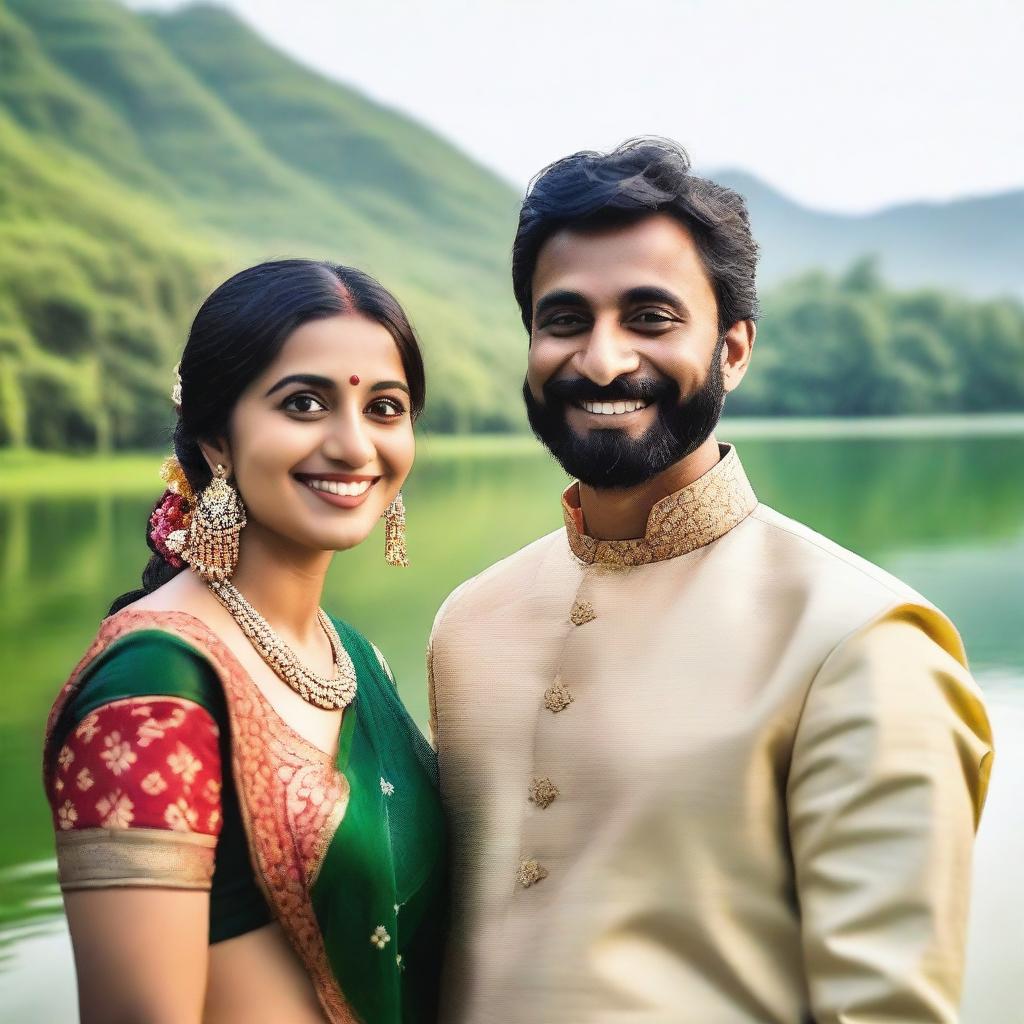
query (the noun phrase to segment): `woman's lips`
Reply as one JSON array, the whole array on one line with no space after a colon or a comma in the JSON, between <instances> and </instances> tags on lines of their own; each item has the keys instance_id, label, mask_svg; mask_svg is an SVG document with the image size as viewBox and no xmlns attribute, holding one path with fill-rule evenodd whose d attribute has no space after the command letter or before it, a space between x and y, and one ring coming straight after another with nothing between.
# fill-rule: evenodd
<instances>
[{"instance_id":1,"label":"woman's lips","mask_svg":"<svg viewBox=\"0 0 1024 1024\"><path fill-rule=\"evenodd\" d=\"M350 509L355 508L364 503L372 487L379 481L380 477L350 474L326 474L322 476L309 474L295 474L296 481L316 496L334 507Z\"/></svg>"}]
</instances>

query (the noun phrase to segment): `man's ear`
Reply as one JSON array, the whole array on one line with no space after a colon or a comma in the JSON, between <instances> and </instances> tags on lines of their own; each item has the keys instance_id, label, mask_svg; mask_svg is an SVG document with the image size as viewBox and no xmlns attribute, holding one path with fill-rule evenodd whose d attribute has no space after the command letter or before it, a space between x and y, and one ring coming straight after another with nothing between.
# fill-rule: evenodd
<instances>
[{"instance_id":1,"label":"man's ear","mask_svg":"<svg viewBox=\"0 0 1024 1024\"><path fill-rule=\"evenodd\" d=\"M211 474L215 475L216 467L219 463L224 467L228 478L232 473L232 467L230 447L225 438L220 438L213 441L199 441L199 447L210 469Z\"/></svg>"},{"instance_id":2,"label":"man's ear","mask_svg":"<svg viewBox=\"0 0 1024 1024\"><path fill-rule=\"evenodd\" d=\"M726 393L731 392L740 384L748 369L756 336L756 323L751 319L737 321L728 329L723 339L721 362L724 389Z\"/></svg>"}]
</instances>

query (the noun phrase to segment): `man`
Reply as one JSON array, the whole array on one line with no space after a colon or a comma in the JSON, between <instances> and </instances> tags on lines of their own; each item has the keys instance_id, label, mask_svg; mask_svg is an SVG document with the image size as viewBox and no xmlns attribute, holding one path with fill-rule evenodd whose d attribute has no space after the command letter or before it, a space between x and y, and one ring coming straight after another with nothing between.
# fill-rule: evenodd
<instances>
[{"instance_id":1,"label":"man","mask_svg":"<svg viewBox=\"0 0 1024 1024\"><path fill-rule=\"evenodd\" d=\"M955 1021L961 981L973 837L987 788L992 743L986 715L954 626L926 600L883 571L756 501L736 451L713 435L725 396L741 383L756 338L755 246L741 196L691 174L685 152L664 140L638 140L607 154L577 153L543 171L524 202L513 254L514 288L531 341L524 395L534 432L577 481L563 495L565 525L461 586L439 612L431 642L432 713L453 843L454 924L447 971L447 1021L451 1024L773 1024Z\"/></svg>"}]
</instances>

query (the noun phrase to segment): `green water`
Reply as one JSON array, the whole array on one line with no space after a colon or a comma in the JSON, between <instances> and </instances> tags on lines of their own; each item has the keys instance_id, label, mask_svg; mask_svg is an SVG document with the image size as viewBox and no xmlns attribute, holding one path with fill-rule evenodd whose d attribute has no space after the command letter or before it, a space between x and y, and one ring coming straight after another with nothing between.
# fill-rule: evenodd
<instances>
[{"instance_id":1,"label":"green water","mask_svg":"<svg viewBox=\"0 0 1024 1024\"><path fill-rule=\"evenodd\" d=\"M761 500L817 529L905 579L950 614L962 631L975 672L989 696L1001 749L977 857L986 877L977 881L965 1015L968 1024L1008 1019L996 1009L1010 992L1011 959L1024 945L1023 830L1012 807L1024 781L1024 688L1024 433L951 436L879 437L752 436L738 441L739 452ZM95 486L80 498L48 489L6 496L0 476L0 650L3 666L3 696L0 712L0 987L0 1018L60 1020L73 1004L70 960L53 873L51 826L39 779L39 754L43 722L55 692L92 636L111 598L134 585L147 555L142 530L151 500L134 485L121 496L95 497ZM463 579L561 523L558 497L565 477L539 450L519 441L500 454L470 445L455 453L426 441L406 493L412 568L402 571L384 566L382 534L335 560L323 603L369 635L388 654L409 708L421 723L426 721L423 652L433 615L446 594Z\"/></svg>"}]
</instances>

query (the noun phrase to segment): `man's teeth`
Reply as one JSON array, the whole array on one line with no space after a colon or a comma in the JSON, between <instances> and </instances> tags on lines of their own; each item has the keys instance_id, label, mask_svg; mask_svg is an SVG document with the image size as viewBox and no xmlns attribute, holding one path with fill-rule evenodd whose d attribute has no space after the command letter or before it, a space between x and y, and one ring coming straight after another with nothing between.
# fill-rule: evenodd
<instances>
[{"instance_id":1,"label":"man's teeth","mask_svg":"<svg viewBox=\"0 0 1024 1024\"><path fill-rule=\"evenodd\" d=\"M585 411L599 415L610 415L627 413L646 408L648 403L640 401L596 402L583 401L581 405Z\"/></svg>"},{"instance_id":2,"label":"man's teeth","mask_svg":"<svg viewBox=\"0 0 1024 1024\"><path fill-rule=\"evenodd\" d=\"M314 479L308 479L304 481L310 488L340 496L358 496L364 494L373 482L371 480L349 483L337 481Z\"/></svg>"}]
</instances>

